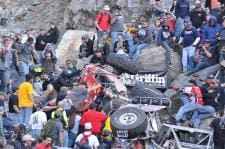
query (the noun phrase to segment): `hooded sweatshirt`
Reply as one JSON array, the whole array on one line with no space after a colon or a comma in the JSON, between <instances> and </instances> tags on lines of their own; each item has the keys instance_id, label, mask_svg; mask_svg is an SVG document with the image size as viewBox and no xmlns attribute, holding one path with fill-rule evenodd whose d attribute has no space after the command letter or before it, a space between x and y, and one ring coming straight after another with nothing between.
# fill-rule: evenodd
<instances>
[{"instance_id":1,"label":"hooded sweatshirt","mask_svg":"<svg viewBox=\"0 0 225 149\"><path fill-rule=\"evenodd\" d=\"M177 2L175 8L175 14L176 18L181 17L179 18L185 19L185 17L187 17L189 13L190 7L189 2L186 0L177 0Z\"/></svg>"},{"instance_id":2,"label":"hooded sweatshirt","mask_svg":"<svg viewBox=\"0 0 225 149\"><path fill-rule=\"evenodd\" d=\"M217 39L217 34L221 31L222 27L220 24L218 24L215 16L211 16L210 20L209 19L209 23L211 21L213 21L216 23L212 26L209 24L207 24L207 25L203 27L202 34L202 40L208 39L209 40L210 40L212 46L216 45Z\"/></svg>"}]
</instances>

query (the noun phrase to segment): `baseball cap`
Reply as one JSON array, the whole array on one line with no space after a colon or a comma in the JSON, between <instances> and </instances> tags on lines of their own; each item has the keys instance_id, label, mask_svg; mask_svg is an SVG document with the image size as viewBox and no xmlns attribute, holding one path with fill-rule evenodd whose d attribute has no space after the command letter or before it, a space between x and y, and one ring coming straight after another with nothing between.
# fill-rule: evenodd
<instances>
[{"instance_id":1,"label":"baseball cap","mask_svg":"<svg viewBox=\"0 0 225 149\"><path fill-rule=\"evenodd\" d=\"M35 139L29 134L27 134L23 136L22 141L35 141Z\"/></svg>"},{"instance_id":2,"label":"baseball cap","mask_svg":"<svg viewBox=\"0 0 225 149\"><path fill-rule=\"evenodd\" d=\"M85 123L85 129L90 130L92 128L92 124L90 122L86 122L88 123Z\"/></svg>"},{"instance_id":3,"label":"baseball cap","mask_svg":"<svg viewBox=\"0 0 225 149\"><path fill-rule=\"evenodd\" d=\"M208 43L210 43L210 40L209 39L206 39L202 40L202 42L203 44Z\"/></svg>"}]
</instances>

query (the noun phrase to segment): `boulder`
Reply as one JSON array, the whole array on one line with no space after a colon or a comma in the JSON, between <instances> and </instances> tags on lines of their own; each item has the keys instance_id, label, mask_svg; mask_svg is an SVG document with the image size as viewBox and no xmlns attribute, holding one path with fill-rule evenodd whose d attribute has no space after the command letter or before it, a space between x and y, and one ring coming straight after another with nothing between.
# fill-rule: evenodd
<instances>
[{"instance_id":1,"label":"boulder","mask_svg":"<svg viewBox=\"0 0 225 149\"><path fill-rule=\"evenodd\" d=\"M215 75L220 68L222 66L218 64L213 66L212 66L204 69L196 73L200 74L199 75L199 79L203 79L207 78L208 75L211 74ZM170 84L170 86L183 87L189 84L188 83L188 82L191 78L191 76L186 76L182 73L183 74L178 75L174 81ZM167 89L164 94L169 98L170 98L176 94L176 91L175 91L171 89Z\"/></svg>"},{"instance_id":2,"label":"boulder","mask_svg":"<svg viewBox=\"0 0 225 149\"><path fill-rule=\"evenodd\" d=\"M160 71L166 71L167 69L166 59L165 52L166 52L164 48L158 47L154 45L150 45L150 46L142 50L141 54L139 55L139 59L141 66L140 70L145 71L153 72Z\"/></svg>"},{"instance_id":3,"label":"boulder","mask_svg":"<svg viewBox=\"0 0 225 149\"><path fill-rule=\"evenodd\" d=\"M91 38L94 36L94 32L90 32L77 30L68 30L63 36L56 50L57 64L59 67L62 66L64 66L67 59L71 59L72 60L77 61L79 49L79 47L81 44L81 37L86 34L87 35Z\"/></svg>"},{"instance_id":4,"label":"boulder","mask_svg":"<svg viewBox=\"0 0 225 149\"><path fill-rule=\"evenodd\" d=\"M168 67L169 82L173 80L179 75L182 70L182 67L181 58L179 54L175 52L171 52L171 67Z\"/></svg>"}]
</instances>

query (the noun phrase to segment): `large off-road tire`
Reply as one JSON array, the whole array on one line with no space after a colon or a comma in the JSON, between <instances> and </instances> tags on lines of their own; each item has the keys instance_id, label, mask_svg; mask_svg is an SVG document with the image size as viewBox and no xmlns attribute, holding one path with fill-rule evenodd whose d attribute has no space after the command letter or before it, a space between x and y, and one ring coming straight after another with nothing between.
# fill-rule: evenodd
<instances>
[{"instance_id":1,"label":"large off-road tire","mask_svg":"<svg viewBox=\"0 0 225 149\"><path fill-rule=\"evenodd\" d=\"M146 115L144 111L138 108L134 107L127 107L119 109L116 112L115 111L111 117L111 124L114 136L119 137L118 134L118 132L125 131L127 131L128 135L128 138L134 138L140 136L145 133L145 131L147 127L147 119Z\"/></svg>"},{"instance_id":2,"label":"large off-road tire","mask_svg":"<svg viewBox=\"0 0 225 149\"><path fill-rule=\"evenodd\" d=\"M127 57L113 53L110 53L107 58L106 60L107 64L108 64L121 71L121 72L125 72L131 74L137 74L138 72L139 65L138 62L133 61L131 60Z\"/></svg>"},{"instance_id":3,"label":"large off-road tire","mask_svg":"<svg viewBox=\"0 0 225 149\"><path fill-rule=\"evenodd\" d=\"M140 103L145 104L160 105L169 106L170 104L170 103L167 99L163 99L164 98L166 98L166 96L160 91L150 86L146 85L142 83L137 83L133 86L132 91L132 96L134 97L133 102L135 104ZM150 102L150 97L152 100L151 104ZM143 98L140 100L139 96ZM162 103L161 102L160 98L161 99L162 99ZM135 98L136 96L136 100Z\"/></svg>"}]
</instances>

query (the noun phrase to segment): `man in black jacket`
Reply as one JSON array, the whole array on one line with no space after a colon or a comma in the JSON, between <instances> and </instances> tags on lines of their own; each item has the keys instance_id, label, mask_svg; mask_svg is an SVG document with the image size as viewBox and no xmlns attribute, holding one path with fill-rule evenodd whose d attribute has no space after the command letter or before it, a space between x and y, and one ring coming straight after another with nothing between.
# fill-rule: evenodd
<instances>
[{"instance_id":1,"label":"man in black jacket","mask_svg":"<svg viewBox=\"0 0 225 149\"><path fill-rule=\"evenodd\" d=\"M47 33L47 42L52 44L56 45L57 41L58 43L59 35L59 31L54 22L50 22L50 28Z\"/></svg>"},{"instance_id":2,"label":"man in black jacket","mask_svg":"<svg viewBox=\"0 0 225 149\"><path fill-rule=\"evenodd\" d=\"M83 37L82 35L81 41L82 39L82 44L80 46L79 53L79 57L80 59L89 57L91 55L94 53L93 50L93 41L87 36L89 35L84 35Z\"/></svg>"},{"instance_id":3,"label":"man in black jacket","mask_svg":"<svg viewBox=\"0 0 225 149\"><path fill-rule=\"evenodd\" d=\"M38 37L36 39L35 47L38 54L38 63L41 64L42 64L42 53L45 48L47 40L47 37L45 33L44 29L40 29L40 33Z\"/></svg>"}]
</instances>

